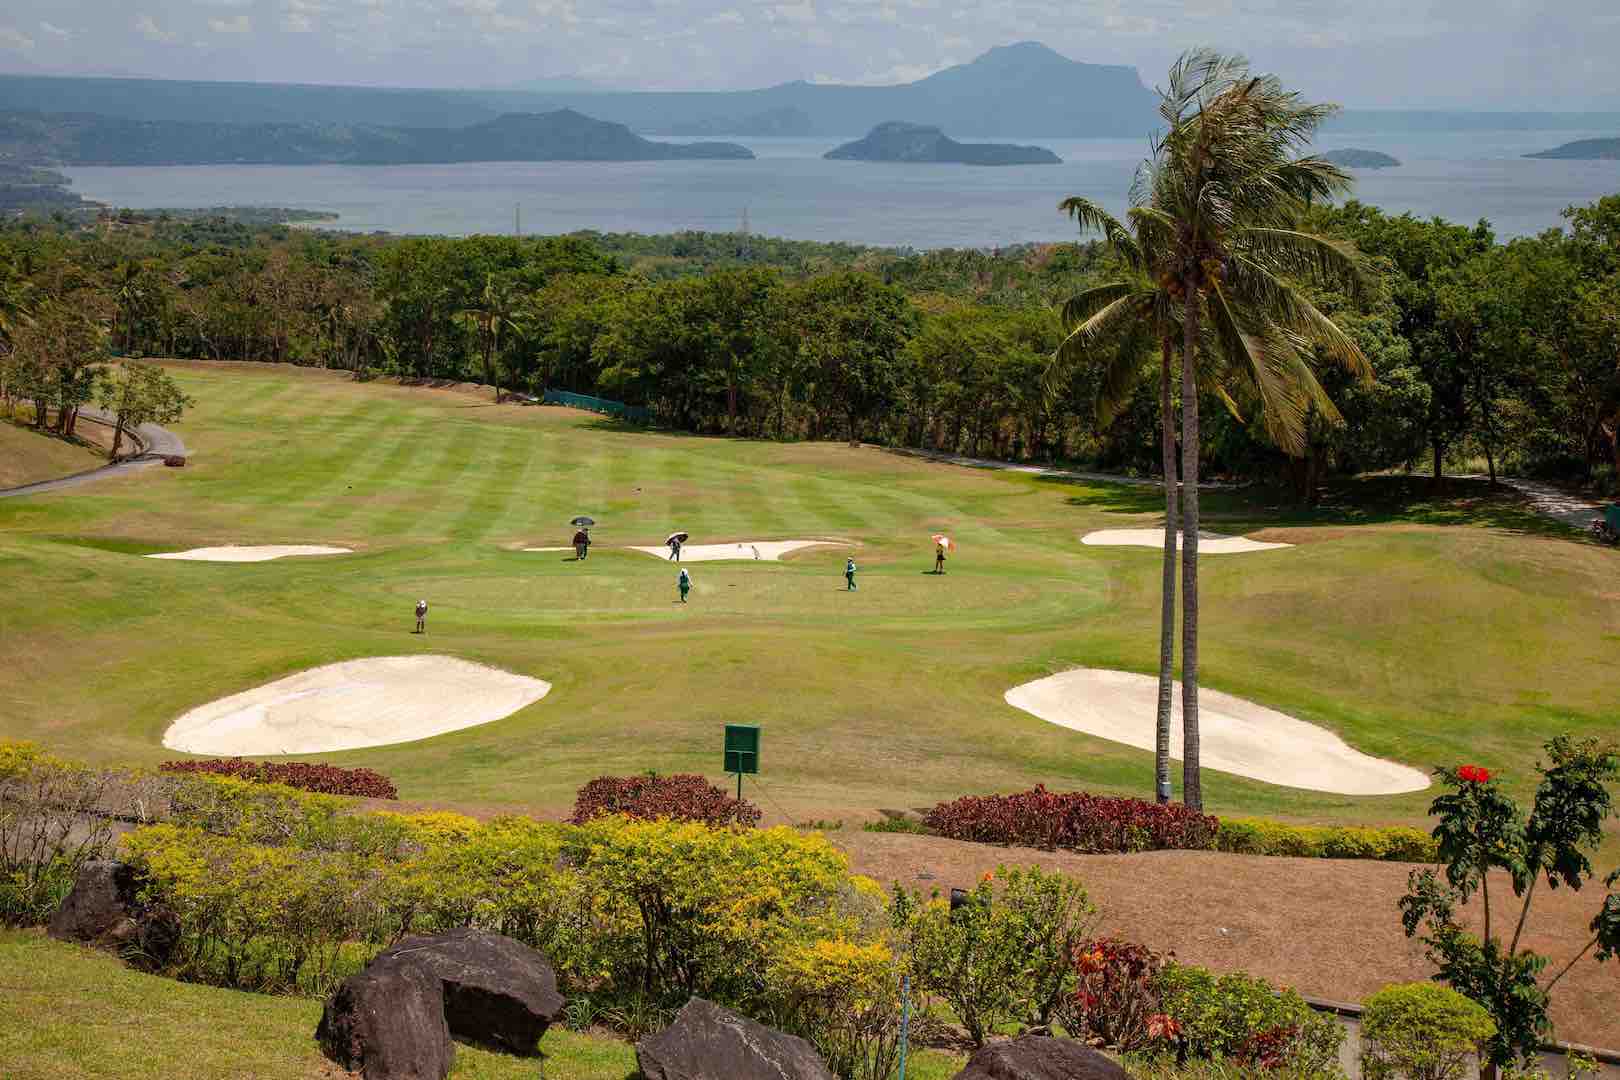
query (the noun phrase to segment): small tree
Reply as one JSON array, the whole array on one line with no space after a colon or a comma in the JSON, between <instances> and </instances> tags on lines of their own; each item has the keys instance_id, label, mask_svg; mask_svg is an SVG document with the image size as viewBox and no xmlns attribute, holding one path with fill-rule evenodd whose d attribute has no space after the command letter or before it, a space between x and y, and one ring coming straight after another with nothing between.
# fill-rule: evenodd
<instances>
[{"instance_id":1,"label":"small tree","mask_svg":"<svg viewBox=\"0 0 1620 1080\"><path fill-rule=\"evenodd\" d=\"M1485 1008L1456 991L1428 982L1386 987L1365 1000L1361 1026L1363 1045L1361 1074L1369 1080L1462 1080L1467 1074L1468 1060L1497 1029Z\"/></svg>"},{"instance_id":2,"label":"small tree","mask_svg":"<svg viewBox=\"0 0 1620 1080\"><path fill-rule=\"evenodd\" d=\"M155 365L127 362L117 367L100 381L98 401L101 407L115 416L115 434L110 456L116 462L126 433L146 423L169 423L179 419L183 412L195 402L185 395L167 372Z\"/></svg>"},{"instance_id":3,"label":"small tree","mask_svg":"<svg viewBox=\"0 0 1620 1080\"><path fill-rule=\"evenodd\" d=\"M1449 789L1431 804L1444 880L1432 870L1413 871L1400 906L1406 935L1421 935L1439 979L1488 1009L1497 1030L1484 1044L1488 1072L1530 1056L1551 1027L1547 1009L1552 989L1594 948L1599 962L1620 956L1620 869L1604 881L1610 890L1590 925L1592 937L1549 981L1539 980L1550 959L1519 947L1538 883L1578 890L1595 875L1588 855L1602 843L1604 821L1615 812L1609 787L1620 775L1620 754L1594 739L1575 741L1563 734L1545 745L1551 763L1536 765L1541 777L1528 818L1483 767L1469 765L1437 770L1436 777ZM1506 870L1521 904L1513 936L1505 943L1493 930L1489 877L1491 869ZM1475 935L1459 922L1456 911L1478 892L1483 908L1482 933Z\"/></svg>"}]
</instances>

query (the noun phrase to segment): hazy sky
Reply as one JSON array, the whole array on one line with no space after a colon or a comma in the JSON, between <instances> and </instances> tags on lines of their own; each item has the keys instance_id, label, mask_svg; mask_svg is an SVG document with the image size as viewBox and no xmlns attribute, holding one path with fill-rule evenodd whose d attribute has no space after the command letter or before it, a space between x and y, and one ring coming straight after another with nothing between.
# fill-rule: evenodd
<instances>
[{"instance_id":1,"label":"hazy sky","mask_svg":"<svg viewBox=\"0 0 1620 1080\"><path fill-rule=\"evenodd\" d=\"M0 71L148 75L161 77L425 86L493 86L568 75L623 88L746 88L796 79L871 83L905 81L971 58L993 45L1038 39L1074 59L1134 65L1151 87L1177 51L1198 43L1238 50L1312 95L1353 106L1438 105L1485 108L1620 109L1620 0L984 0L975 4L958 0L6 0L0 7Z\"/></svg>"}]
</instances>

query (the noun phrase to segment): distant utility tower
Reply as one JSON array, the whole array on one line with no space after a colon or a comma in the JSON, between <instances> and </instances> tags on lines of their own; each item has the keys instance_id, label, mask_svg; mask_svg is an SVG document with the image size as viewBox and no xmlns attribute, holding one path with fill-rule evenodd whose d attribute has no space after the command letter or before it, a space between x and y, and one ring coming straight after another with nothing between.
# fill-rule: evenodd
<instances>
[{"instance_id":1,"label":"distant utility tower","mask_svg":"<svg viewBox=\"0 0 1620 1080\"><path fill-rule=\"evenodd\" d=\"M514 234L517 238L522 236L521 209L521 202L515 205Z\"/></svg>"},{"instance_id":2,"label":"distant utility tower","mask_svg":"<svg viewBox=\"0 0 1620 1080\"><path fill-rule=\"evenodd\" d=\"M739 232L742 242L741 246L742 254L745 258L752 253L750 241L751 231L749 208L745 205L742 211Z\"/></svg>"}]
</instances>

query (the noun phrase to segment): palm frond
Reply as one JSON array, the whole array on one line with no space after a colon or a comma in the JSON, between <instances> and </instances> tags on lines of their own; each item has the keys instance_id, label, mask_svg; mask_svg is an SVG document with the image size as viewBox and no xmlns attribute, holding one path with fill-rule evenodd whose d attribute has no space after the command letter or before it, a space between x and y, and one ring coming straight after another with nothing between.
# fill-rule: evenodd
<instances>
[{"instance_id":1,"label":"palm frond","mask_svg":"<svg viewBox=\"0 0 1620 1080\"><path fill-rule=\"evenodd\" d=\"M1065 301L1059 310L1060 318L1065 331L1072 331L1098 312L1116 300L1137 290L1138 286L1122 281L1093 287Z\"/></svg>"},{"instance_id":2,"label":"palm frond","mask_svg":"<svg viewBox=\"0 0 1620 1080\"><path fill-rule=\"evenodd\" d=\"M1072 196L1061 201L1058 208L1075 220L1082 232L1090 231L1100 233L1109 247L1120 255L1134 268L1140 269L1143 265L1141 251L1135 239L1122 223L1099 204L1083 197Z\"/></svg>"},{"instance_id":3,"label":"palm frond","mask_svg":"<svg viewBox=\"0 0 1620 1080\"><path fill-rule=\"evenodd\" d=\"M1355 341L1296 288L1274 274L1257 260L1245 254L1231 256L1227 263L1227 289L1243 307L1262 313L1266 320L1275 322L1313 346L1320 347L1327 358L1355 377L1366 380L1374 377L1371 365Z\"/></svg>"}]
</instances>

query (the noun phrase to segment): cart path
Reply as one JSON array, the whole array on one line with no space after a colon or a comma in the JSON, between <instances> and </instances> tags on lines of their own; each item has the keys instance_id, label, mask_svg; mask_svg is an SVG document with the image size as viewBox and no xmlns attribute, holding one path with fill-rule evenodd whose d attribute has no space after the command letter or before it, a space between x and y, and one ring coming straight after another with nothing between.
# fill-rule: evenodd
<instances>
[{"instance_id":1,"label":"cart path","mask_svg":"<svg viewBox=\"0 0 1620 1080\"><path fill-rule=\"evenodd\" d=\"M1585 497L1542 482L1517 478L1502 477L1502 483L1525 496L1534 509L1544 515L1584 531L1588 528L1592 519L1603 515L1603 505Z\"/></svg>"},{"instance_id":2,"label":"cart path","mask_svg":"<svg viewBox=\"0 0 1620 1080\"><path fill-rule=\"evenodd\" d=\"M74 487L114 475L148 467L160 463L167 456L187 456L188 450L180 437L167 429L154 424L144 424L125 434L134 439L139 446L139 452L118 462L66 477L0 490L0 498L49 492ZM81 408L78 419L111 427L116 425L116 418L104 410L88 406Z\"/></svg>"}]
</instances>

